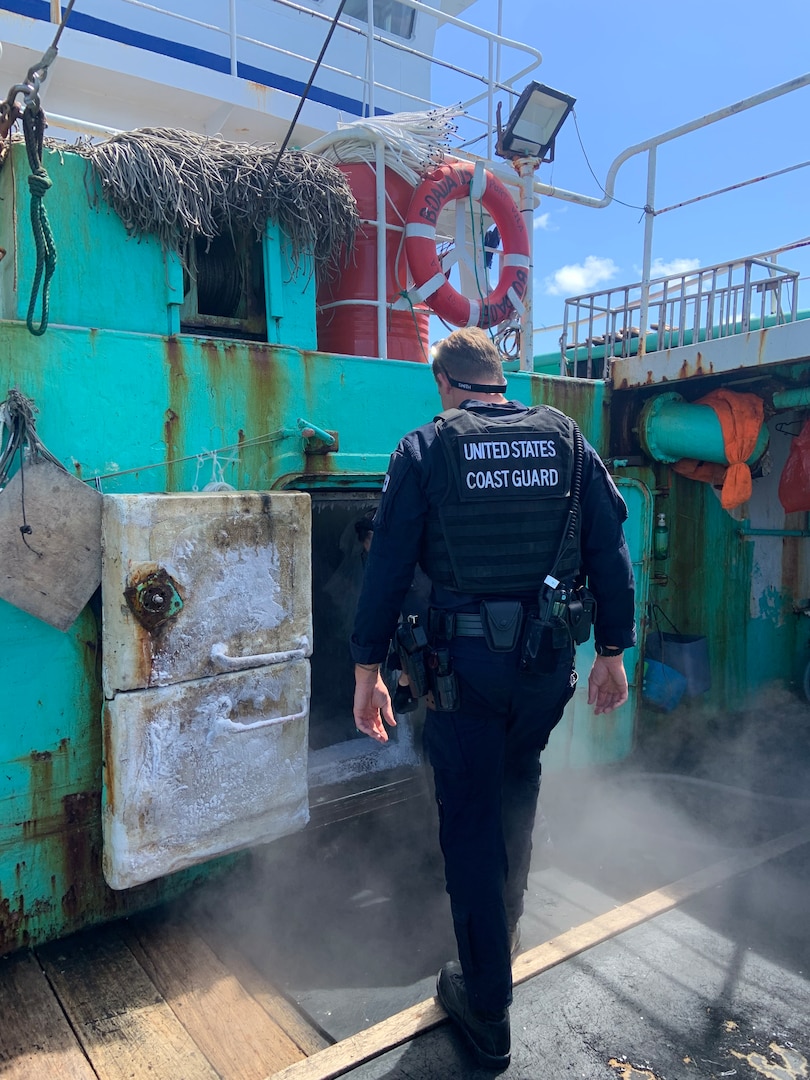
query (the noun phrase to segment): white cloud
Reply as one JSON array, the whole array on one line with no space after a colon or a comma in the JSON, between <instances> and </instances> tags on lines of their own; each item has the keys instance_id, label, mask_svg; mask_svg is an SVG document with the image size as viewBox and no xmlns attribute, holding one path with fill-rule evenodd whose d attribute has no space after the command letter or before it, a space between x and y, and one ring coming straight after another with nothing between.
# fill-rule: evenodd
<instances>
[{"instance_id":1,"label":"white cloud","mask_svg":"<svg viewBox=\"0 0 810 1080\"><path fill-rule=\"evenodd\" d=\"M582 264L574 264L563 266L546 279L545 290L547 294L558 296L574 296L593 291L600 284L611 280L618 273L618 268L612 259L593 256L588 256Z\"/></svg>"},{"instance_id":2,"label":"white cloud","mask_svg":"<svg viewBox=\"0 0 810 1080\"><path fill-rule=\"evenodd\" d=\"M536 230L551 230L550 219L550 213L544 213L539 215L534 218L533 227Z\"/></svg>"},{"instance_id":3,"label":"white cloud","mask_svg":"<svg viewBox=\"0 0 810 1080\"><path fill-rule=\"evenodd\" d=\"M700 260L696 258L679 258L666 262L660 259L655 259L651 266L651 278L669 277L674 275L683 274L696 269L700 266ZM639 278L642 272L639 269Z\"/></svg>"}]
</instances>

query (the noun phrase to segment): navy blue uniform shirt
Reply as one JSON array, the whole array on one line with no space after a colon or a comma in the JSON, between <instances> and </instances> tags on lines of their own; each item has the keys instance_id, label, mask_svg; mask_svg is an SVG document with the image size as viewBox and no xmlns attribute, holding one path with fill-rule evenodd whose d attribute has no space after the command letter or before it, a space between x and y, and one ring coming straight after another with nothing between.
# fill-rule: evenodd
<instances>
[{"instance_id":1,"label":"navy blue uniform shirt","mask_svg":"<svg viewBox=\"0 0 810 1080\"><path fill-rule=\"evenodd\" d=\"M421 549L423 532L430 500L446 489L447 479L443 453L431 455L432 470L426 468L426 453L437 438L433 422L405 435L392 456L375 519L374 536L368 558L350 646L355 663L382 663L387 655L405 597L413 579ZM581 545L582 569L597 600L596 639L597 644L629 647L635 644L633 571L622 528L628 509L596 452L585 440L581 500ZM432 606L448 610L477 611L480 598L434 586L431 598ZM527 409L518 401L496 404L467 400L459 407L501 416Z\"/></svg>"}]
</instances>

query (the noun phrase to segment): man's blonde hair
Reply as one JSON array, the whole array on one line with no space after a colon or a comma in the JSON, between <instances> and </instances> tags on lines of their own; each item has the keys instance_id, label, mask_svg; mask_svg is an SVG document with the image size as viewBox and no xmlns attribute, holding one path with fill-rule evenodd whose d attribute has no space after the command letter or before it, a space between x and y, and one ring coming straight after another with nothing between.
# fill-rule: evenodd
<instances>
[{"instance_id":1,"label":"man's blonde hair","mask_svg":"<svg viewBox=\"0 0 810 1080\"><path fill-rule=\"evenodd\" d=\"M502 362L497 348L486 333L478 327L469 327L456 330L446 338L436 344L432 350L434 375L439 372L458 380L479 384L496 385L501 386L504 382Z\"/></svg>"}]
</instances>

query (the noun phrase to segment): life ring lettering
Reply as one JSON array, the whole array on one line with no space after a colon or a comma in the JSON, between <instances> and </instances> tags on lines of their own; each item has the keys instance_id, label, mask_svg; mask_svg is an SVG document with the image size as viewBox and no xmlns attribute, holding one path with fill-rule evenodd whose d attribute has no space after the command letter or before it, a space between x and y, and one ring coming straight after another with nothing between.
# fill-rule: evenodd
<instances>
[{"instance_id":1,"label":"life ring lettering","mask_svg":"<svg viewBox=\"0 0 810 1080\"><path fill-rule=\"evenodd\" d=\"M453 194L459 186L458 179L452 175L448 175L425 194L424 205L419 208L419 217L435 226L437 222L439 213L447 201L451 198L459 198L464 193Z\"/></svg>"}]
</instances>

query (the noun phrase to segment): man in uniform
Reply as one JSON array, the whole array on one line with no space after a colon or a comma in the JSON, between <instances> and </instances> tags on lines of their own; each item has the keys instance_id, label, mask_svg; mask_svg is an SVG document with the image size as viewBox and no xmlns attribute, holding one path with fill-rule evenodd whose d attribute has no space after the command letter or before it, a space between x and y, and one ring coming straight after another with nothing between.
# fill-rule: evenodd
<instances>
[{"instance_id":1,"label":"man in uniform","mask_svg":"<svg viewBox=\"0 0 810 1080\"><path fill-rule=\"evenodd\" d=\"M596 657L589 676L588 701L600 715L625 703L628 692L621 651L635 643L633 575L622 527L627 508L600 459L564 413L542 406L531 409L503 397L506 387L499 353L483 330L458 329L434 349L433 371L444 412L432 422L406 435L393 454L383 488L351 642L355 671L354 717L358 729L380 742L388 741L385 725L396 724L381 670L417 562L432 581L428 657L429 693L424 740L434 773L442 851L460 962L445 965L438 976L437 996L483 1066L504 1069L510 1061L511 964L529 871L532 833L540 782L540 756L575 687L573 626L582 615L582 595L573 590L585 575L596 602Z\"/></svg>"}]
</instances>

